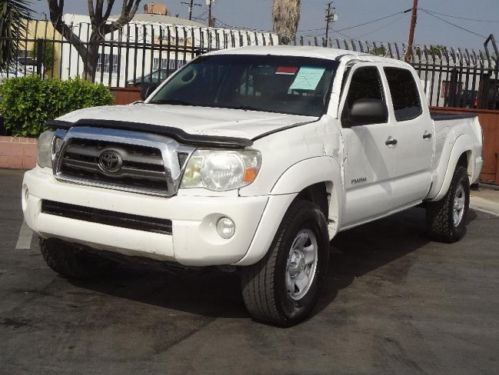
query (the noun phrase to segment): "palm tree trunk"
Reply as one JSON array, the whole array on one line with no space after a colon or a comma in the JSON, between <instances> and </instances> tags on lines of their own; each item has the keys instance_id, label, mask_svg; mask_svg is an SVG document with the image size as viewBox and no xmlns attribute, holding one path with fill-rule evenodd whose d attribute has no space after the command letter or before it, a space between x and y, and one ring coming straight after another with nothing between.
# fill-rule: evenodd
<instances>
[{"instance_id":1,"label":"palm tree trunk","mask_svg":"<svg viewBox=\"0 0 499 375\"><path fill-rule=\"evenodd\" d=\"M273 30L279 35L279 44L288 44L295 39L300 17L300 0L273 0Z\"/></svg>"}]
</instances>

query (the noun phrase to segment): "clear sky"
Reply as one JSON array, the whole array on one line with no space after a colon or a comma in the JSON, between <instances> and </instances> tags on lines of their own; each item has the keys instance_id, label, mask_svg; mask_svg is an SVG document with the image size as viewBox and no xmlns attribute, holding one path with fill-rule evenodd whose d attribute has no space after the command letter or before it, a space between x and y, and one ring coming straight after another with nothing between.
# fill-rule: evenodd
<instances>
[{"instance_id":1,"label":"clear sky","mask_svg":"<svg viewBox=\"0 0 499 375\"><path fill-rule=\"evenodd\" d=\"M422 44L441 44L453 47L480 48L488 35L493 33L499 42L499 0L419 0L419 11L415 42ZM409 28L410 13L400 14L405 10L411 8L413 0L337 0L332 3L338 15L338 20L333 26L331 36L341 38L350 38L371 41L389 41L406 42ZM272 0L215 0L213 7L213 14L220 24L231 25L244 28L263 30L272 30ZM301 0L301 18L299 26L299 35L310 36L323 36L325 24L324 17L327 0ZM187 17L189 8L181 2L190 0L155 0L156 3L166 3L172 15ZM86 0L66 0L65 13L88 14ZM193 15L200 23L207 18L206 0L194 0L203 6L194 7ZM43 11L48 13L47 0L33 0L33 7L38 13L41 18ZM351 27L387 16L387 18L359 27ZM122 1L118 0L113 13L118 13ZM142 5L150 1L143 0Z\"/></svg>"}]
</instances>

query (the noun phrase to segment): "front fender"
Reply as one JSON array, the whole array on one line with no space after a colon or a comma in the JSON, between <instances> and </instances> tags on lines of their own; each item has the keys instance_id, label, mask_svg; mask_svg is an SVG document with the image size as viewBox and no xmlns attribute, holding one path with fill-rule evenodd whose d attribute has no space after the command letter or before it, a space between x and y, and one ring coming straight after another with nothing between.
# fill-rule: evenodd
<instances>
[{"instance_id":1,"label":"front fender","mask_svg":"<svg viewBox=\"0 0 499 375\"><path fill-rule=\"evenodd\" d=\"M298 193L308 187L317 183L330 181L331 183L340 177L340 169L336 160L330 157L315 157L301 161L291 166L286 170L282 174L271 189L271 195Z\"/></svg>"},{"instance_id":2,"label":"front fender","mask_svg":"<svg viewBox=\"0 0 499 375\"><path fill-rule=\"evenodd\" d=\"M308 187L315 184L324 182L326 185L326 189L329 196L329 212L328 223L329 221L330 239L334 236L341 223L343 208L343 187L341 175L341 169L337 160L331 157L317 157L304 160L288 168L280 177L271 190L271 195L299 193Z\"/></svg>"},{"instance_id":3,"label":"front fender","mask_svg":"<svg viewBox=\"0 0 499 375\"><path fill-rule=\"evenodd\" d=\"M248 252L236 265L246 266L256 263L265 256L289 207L300 192L310 186L324 182L330 196L329 205L329 237L333 237L339 227L343 205L341 177L341 170L337 161L329 157L316 157L301 161L293 165L282 174L272 188L268 203L265 209Z\"/></svg>"}]
</instances>

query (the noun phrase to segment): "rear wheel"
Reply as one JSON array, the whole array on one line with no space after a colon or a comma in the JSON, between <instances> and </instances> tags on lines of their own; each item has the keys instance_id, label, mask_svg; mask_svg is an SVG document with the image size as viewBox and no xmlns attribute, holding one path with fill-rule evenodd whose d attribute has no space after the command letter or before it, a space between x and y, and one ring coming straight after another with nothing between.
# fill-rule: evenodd
<instances>
[{"instance_id":1,"label":"rear wheel","mask_svg":"<svg viewBox=\"0 0 499 375\"><path fill-rule=\"evenodd\" d=\"M450 243L460 240L464 236L466 229L466 218L469 207L470 186L466 168L458 166L455 171L451 184L447 193L440 201L428 203L426 210L428 227L431 237L438 241Z\"/></svg>"},{"instance_id":2,"label":"rear wheel","mask_svg":"<svg viewBox=\"0 0 499 375\"><path fill-rule=\"evenodd\" d=\"M295 201L286 214L280 226L273 242L266 256L256 264L242 269L242 291L245 304L252 317L256 320L280 326L290 326L305 319L316 304L320 285L326 273L329 253L329 244L326 219L319 207L314 203L307 201Z\"/></svg>"},{"instance_id":3,"label":"rear wheel","mask_svg":"<svg viewBox=\"0 0 499 375\"><path fill-rule=\"evenodd\" d=\"M102 276L110 272L115 265L112 261L91 253L86 252L76 245L57 239L40 239L40 249L43 257L49 267L56 272L65 277L71 279L88 279Z\"/></svg>"}]
</instances>

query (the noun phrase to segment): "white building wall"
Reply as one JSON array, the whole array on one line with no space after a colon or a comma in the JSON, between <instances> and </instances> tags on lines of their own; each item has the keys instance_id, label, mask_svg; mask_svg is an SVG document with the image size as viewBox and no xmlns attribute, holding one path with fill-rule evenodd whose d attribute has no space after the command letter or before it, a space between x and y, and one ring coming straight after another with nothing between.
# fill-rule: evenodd
<instances>
[{"instance_id":1,"label":"white building wall","mask_svg":"<svg viewBox=\"0 0 499 375\"><path fill-rule=\"evenodd\" d=\"M100 53L106 62L97 69L96 82L100 82L113 87L125 87L127 81L147 75L159 67L159 59L163 69L167 63L172 71L177 69L194 58L199 54L208 50L228 48L249 45L261 45L278 44L277 35L270 33L237 30L165 25L167 24L132 22L120 30L106 35L107 45L100 48ZM83 76L83 63L74 47L67 43L62 47L61 80ZM82 41L88 42L91 32L90 20L88 16L71 14L67 14L63 16L64 21ZM109 64L113 55L113 69Z\"/></svg>"}]
</instances>

